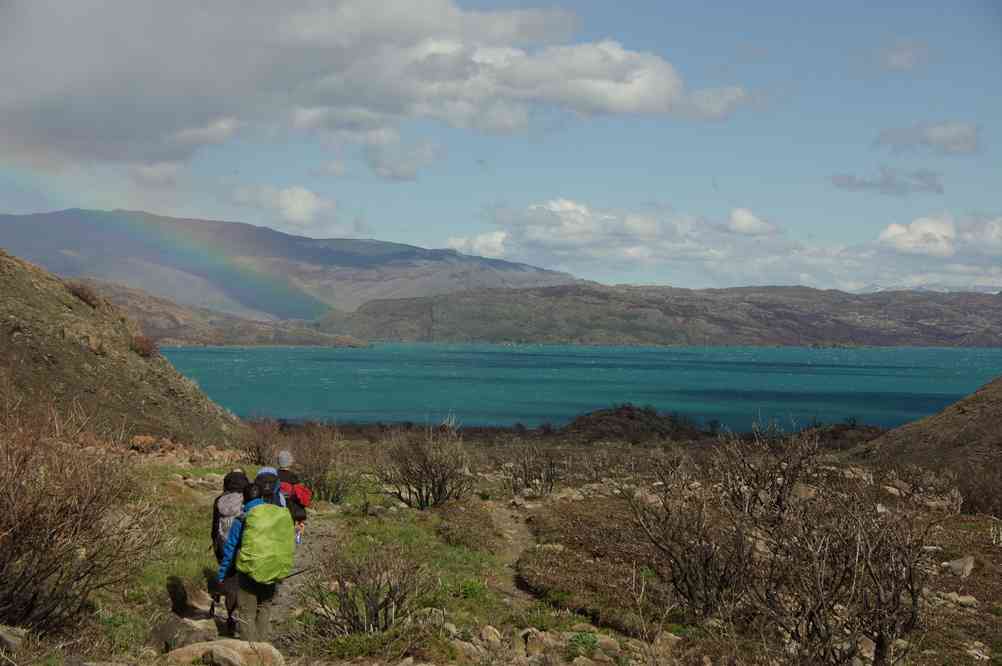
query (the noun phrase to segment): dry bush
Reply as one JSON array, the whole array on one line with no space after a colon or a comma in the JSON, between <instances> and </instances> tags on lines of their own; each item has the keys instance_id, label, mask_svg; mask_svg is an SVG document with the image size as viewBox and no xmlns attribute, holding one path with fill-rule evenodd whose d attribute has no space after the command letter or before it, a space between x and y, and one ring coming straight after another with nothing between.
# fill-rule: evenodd
<instances>
[{"instance_id":1,"label":"dry bush","mask_svg":"<svg viewBox=\"0 0 1002 666\"><path fill-rule=\"evenodd\" d=\"M312 608L315 620L306 626L311 639L330 640L352 634L368 634L385 632L409 618L415 609L417 601L432 588L432 579L425 566L414 556L395 545L373 544L362 552L352 552L343 544L338 544L327 552L305 586L303 596L308 606Z\"/></svg>"},{"instance_id":2,"label":"dry bush","mask_svg":"<svg viewBox=\"0 0 1002 666\"><path fill-rule=\"evenodd\" d=\"M282 442L282 448L289 448L294 456L296 469L302 482L308 486L316 499L337 504L341 503L360 483L360 478L357 472L348 466L345 446L336 427L322 424L309 423L291 431L278 441Z\"/></svg>"},{"instance_id":3,"label":"dry bush","mask_svg":"<svg viewBox=\"0 0 1002 666\"><path fill-rule=\"evenodd\" d=\"M483 503L476 499L464 502L451 502L437 508L436 512L441 521L436 527L436 533L446 544L492 553L503 540L503 536L495 524L492 515Z\"/></svg>"},{"instance_id":4,"label":"dry bush","mask_svg":"<svg viewBox=\"0 0 1002 666\"><path fill-rule=\"evenodd\" d=\"M80 300L91 307L96 309L100 307L102 303L102 299L93 288L86 284L81 282L67 282L66 285L68 291Z\"/></svg>"},{"instance_id":5,"label":"dry bush","mask_svg":"<svg viewBox=\"0 0 1002 666\"><path fill-rule=\"evenodd\" d=\"M133 352L144 358L153 358L159 354L159 349L157 343L150 338L142 335L136 335L131 339L130 347Z\"/></svg>"},{"instance_id":6,"label":"dry bush","mask_svg":"<svg viewBox=\"0 0 1002 666\"><path fill-rule=\"evenodd\" d=\"M245 461L253 465L273 465L276 460L277 454L280 449L281 425L278 421L271 419L260 419L249 421L250 433L237 444Z\"/></svg>"},{"instance_id":7,"label":"dry bush","mask_svg":"<svg viewBox=\"0 0 1002 666\"><path fill-rule=\"evenodd\" d=\"M551 448L543 448L531 445L516 444L507 449L503 457L504 461L500 467L504 488L513 496L520 495L531 497L542 497L550 495L564 475L562 463L558 459L557 453Z\"/></svg>"},{"instance_id":8,"label":"dry bush","mask_svg":"<svg viewBox=\"0 0 1002 666\"><path fill-rule=\"evenodd\" d=\"M424 510L454 499L461 499L473 489L474 479L468 472L468 461L458 429L452 425L446 424L438 428L428 430L423 436L415 437L396 436L396 440L390 443L383 462L376 470L376 476L392 495L410 507Z\"/></svg>"},{"instance_id":9,"label":"dry bush","mask_svg":"<svg viewBox=\"0 0 1002 666\"><path fill-rule=\"evenodd\" d=\"M116 456L84 448L91 442L86 435L86 421L65 422L52 411L48 419L26 417L17 403L9 398L0 401L0 582L0 624L19 625L44 633L65 631L93 612L90 602L95 594L128 581L156 552L166 536L158 508L140 499L133 469Z\"/></svg>"},{"instance_id":10,"label":"dry bush","mask_svg":"<svg viewBox=\"0 0 1002 666\"><path fill-rule=\"evenodd\" d=\"M956 486L963 499L961 511L966 514L982 514L1002 518L1002 466L982 464L969 464L956 475Z\"/></svg>"}]
</instances>

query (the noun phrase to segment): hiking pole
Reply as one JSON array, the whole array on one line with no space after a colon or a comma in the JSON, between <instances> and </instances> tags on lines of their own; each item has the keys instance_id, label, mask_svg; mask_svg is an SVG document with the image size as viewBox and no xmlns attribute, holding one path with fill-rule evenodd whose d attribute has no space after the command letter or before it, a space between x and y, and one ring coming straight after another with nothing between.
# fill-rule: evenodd
<instances>
[{"instance_id":1,"label":"hiking pole","mask_svg":"<svg viewBox=\"0 0 1002 666\"><path fill-rule=\"evenodd\" d=\"M288 579L299 575L311 571L317 567L311 566L292 573L285 577L283 581Z\"/></svg>"}]
</instances>

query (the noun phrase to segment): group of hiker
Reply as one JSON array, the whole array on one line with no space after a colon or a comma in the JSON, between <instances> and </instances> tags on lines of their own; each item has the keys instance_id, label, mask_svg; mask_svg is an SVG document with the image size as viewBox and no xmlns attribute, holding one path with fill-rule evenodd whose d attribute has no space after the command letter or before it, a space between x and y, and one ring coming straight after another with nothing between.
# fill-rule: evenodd
<instances>
[{"instance_id":1,"label":"group of hiker","mask_svg":"<svg viewBox=\"0 0 1002 666\"><path fill-rule=\"evenodd\" d=\"M292 470L293 457L289 451L281 451L278 456L278 467L261 467L252 481L242 469L235 469L224 477L222 494L214 500L212 526L213 550L219 566L214 582L213 607L222 599L225 603L229 633L248 641L266 641L269 633L271 609L280 583L292 573L296 547L302 540L312 494Z\"/></svg>"}]
</instances>

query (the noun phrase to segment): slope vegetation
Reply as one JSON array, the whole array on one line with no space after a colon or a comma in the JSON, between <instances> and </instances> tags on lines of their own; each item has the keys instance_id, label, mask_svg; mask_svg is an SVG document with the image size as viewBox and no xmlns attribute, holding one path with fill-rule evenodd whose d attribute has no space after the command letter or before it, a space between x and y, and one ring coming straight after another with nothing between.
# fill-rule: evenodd
<instances>
[{"instance_id":1,"label":"slope vegetation","mask_svg":"<svg viewBox=\"0 0 1002 666\"><path fill-rule=\"evenodd\" d=\"M15 392L27 405L44 404L93 415L88 427L108 432L124 429L131 433L164 436L187 442L221 444L243 433L243 424L209 400L194 384L183 377L161 355L143 349L137 327L117 308L86 289L73 292L68 284L43 269L0 251L0 380L12 383Z\"/></svg>"},{"instance_id":2,"label":"slope vegetation","mask_svg":"<svg viewBox=\"0 0 1002 666\"><path fill-rule=\"evenodd\" d=\"M893 292L863 295L798 287L756 287L713 290L691 290L666 287L605 286L592 283L570 285L527 289L476 290L424 298L384 300L367 303L353 313L331 313L318 324L319 328L372 340L670 345L853 345L896 346L1002 346L1002 295Z\"/></svg>"},{"instance_id":3,"label":"slope vegetation","mask_svg":"<svg viewBox=\"0 0 1002 666\"><path fill-rule=\"evenodd\" d=\"M362 347L366 344L352 337L327 334L295 322L253 320L207 309L184 306L137 289L95 280L82 280L103 297L123 310L133 321L137 322L144 335L165 346L217 346L233 345L248 346L261 345L294 346Z\"/></svg>"},{"instance_id":4,"label":"slope vegetation","mask_svg":"<svg viewBox=\"0 0 1002 666\"><path fill-rule=\"evenodd\" d=\"M867 456L931 466L947 465L956 467L996 464L1002 460L1002 377L998 377L972 394L936 414L895 429L864 446L860 452Z\"/></svg>"}]
</instances>

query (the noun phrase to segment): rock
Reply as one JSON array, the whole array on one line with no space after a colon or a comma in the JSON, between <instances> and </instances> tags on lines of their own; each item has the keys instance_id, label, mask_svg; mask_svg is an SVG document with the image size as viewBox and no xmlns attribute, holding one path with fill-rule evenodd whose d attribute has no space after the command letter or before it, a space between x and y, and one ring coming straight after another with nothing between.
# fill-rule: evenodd
<instances>
[{"instance_id":1,"label":"rock","mask_svg":"<svg viewBox=\"0 0 1002 666\"><path fill-rule=\"evenodd\" d=\"M167 655L167 665L189 666L195 662L213 666L285 666L285 661L281 654L269 643L253 643L229 639L194 644L174 650Z\"/></svg>"},{"instance_id":2,"label":"rock","mask_svg":"<svg viewBox=\"0 0 1002 666\"><path fill-rule=\"evenodd\" d=\"M167 652L193 644L216 641L220 636L215 620L195 620L172 616L153 628L148 643L160 652Z\"/></svg>"},{"instance_id":3,"label":"rock","mask_svg":"<svg viewBox=\"0 0 1002 666\"><path fill-rule=\"evenodd\" d=\"M992 660L991 649L983 643L979 641L975 641L964 645L966 654L976 661L987 661Z\"/></svg>"},{"instance_id":4,"label":"rock","mask_svg":"<svg viewBox=\"0 0 1002 666\"><path fill-rule=\"evenodd\" d=\"M0 625L0 648L8 652L16 652L27 636L27 632L22 629L13 627L6 625Z\"/></svg>"},{"instance_id":5,"label":"rock","mask_svg":"<svg viewBox=\"0 0 1002 666\"><path fill-rule=\"evenodd\" d=\"M872 661L875 653L875 643L870 638L864 637L859 640L858 647L859 651L863 658L869 661Z\"/></svg>"},{"instance_id":6,"label":"rock","mask_svg":"<svg viewBox=\"0 0 1002 666\"><path fill-rule=\"evenodd\" d=\"M582 656L577 656L571 663L572 665L577 666L593 666L596 662L586 657Z\"/></svg>"},{"instance_id":7,"label":"rock","mask_svg":"<svg viewBox=\"0 0 1002 666\"><path fill-rule=\"evenodd\" d=\"M972 572L974 567L975 561L973 556L967 556L948 562L943 562L941 566L945 569L948 569L952 574L961 578L967 578Z\"/></svg>"},{"instance_id":8,"label":"rock","mask_svg":"<svg viewBox=\"0 0 1002 666\"><path fill-rule=\"evenodd\" d=\"M458 654L468 660L475 662L479 662L484 653L480 648L473 644L459 639L453 639L451 642L452 647L456 650Z\"/></svg>"},{"instance_id":9,"label":"rock","mask_svg":"<svg viewBox=\"0 0 1002 666\"><path fill-rule=\"evenodd\" d=\"M901 497L901 491L897 488L891 485L886 485L882 487L883 491L888 494L897 497Z\"/></svg>"},{"instance_id":10,"label":"rock","mask_svg":"<svg viewBox=\"0 0 1002 666\"><path fill-rule=\"evenodd\" d=\"M951 592L944 595L944 599L956 605L968 608L976 608L979 604L978 600L974 597L970 595L961 595L956 592Z\"/></svg>"},{"instance_id":11,"label":"rock","mask_svg":"<svg viewBox=\"0 0 1002 666\"><path fill-rule=\"evenodd\" d=\"M501 633L493 626L488 625L483 627L480 633L481 640L490 645L495 646L500 645L502 638Z\"/></svg>"},{"instance_id":12,"label":"rock","mask_svg":"<svg viewBox=\"0 0 1002 666\"><path fill-rule=\"evenodd\" d=\"M448 636L453 637L457 636L459 633L458 627L454 624L450 622L445 622L441 625L443 630Z\"/></svg>"},{"instance_id":13,"label":"rock","mask_svg":"<svg viewBox=\"0 0 1002 666\"><path fill-rule=\"evenodd\" d=\"M671 656L677 644L682 641L682 638L666 631L661 631L652 644L654 654L659 658L666 658Z\"/></svg>"},{"instance_id":14,"label":"rock","mask_svg":"<svg viewBox=\"0 0 1002 666\"><path fill-rule=\"evenodd\" d=\"M798 482L794 484L792 491L793 497L800 500L806 500L815 498L818 492L816 487Z\"/></svg>"},{"instance_id":15,"label":"rock","mask_svg":"<svg viewBox=\"0 0 1002 666\"><path fill-rule=\"evenodd\" d=\"M531 657L544 654L546 650L546 641L543 633L531 628L524 631L521 635L525 645L525 652L528 657Z\"/></svg>"},{"instance_id":16,"label":"rock","mask_svg":"<svg viewBox=\"0 0 1002 666\"><path fill-rule=\"evenodd\" d=\"M597 648L610 657L615 657L621 654L621 649L619 643L612 637L605 635L597 635Z\"/></svg>"},{"instance_id":17,"label":"rock","mask_svg":"<svg viewBox=\"0 0 1002 666\"><path fill-rule=\"evenodd\" d=\"M596 633L597 631L596 627L591 624L587 623L577 623L571 627L571 631L575 633Z\"/></svg>"}]
</instances>

